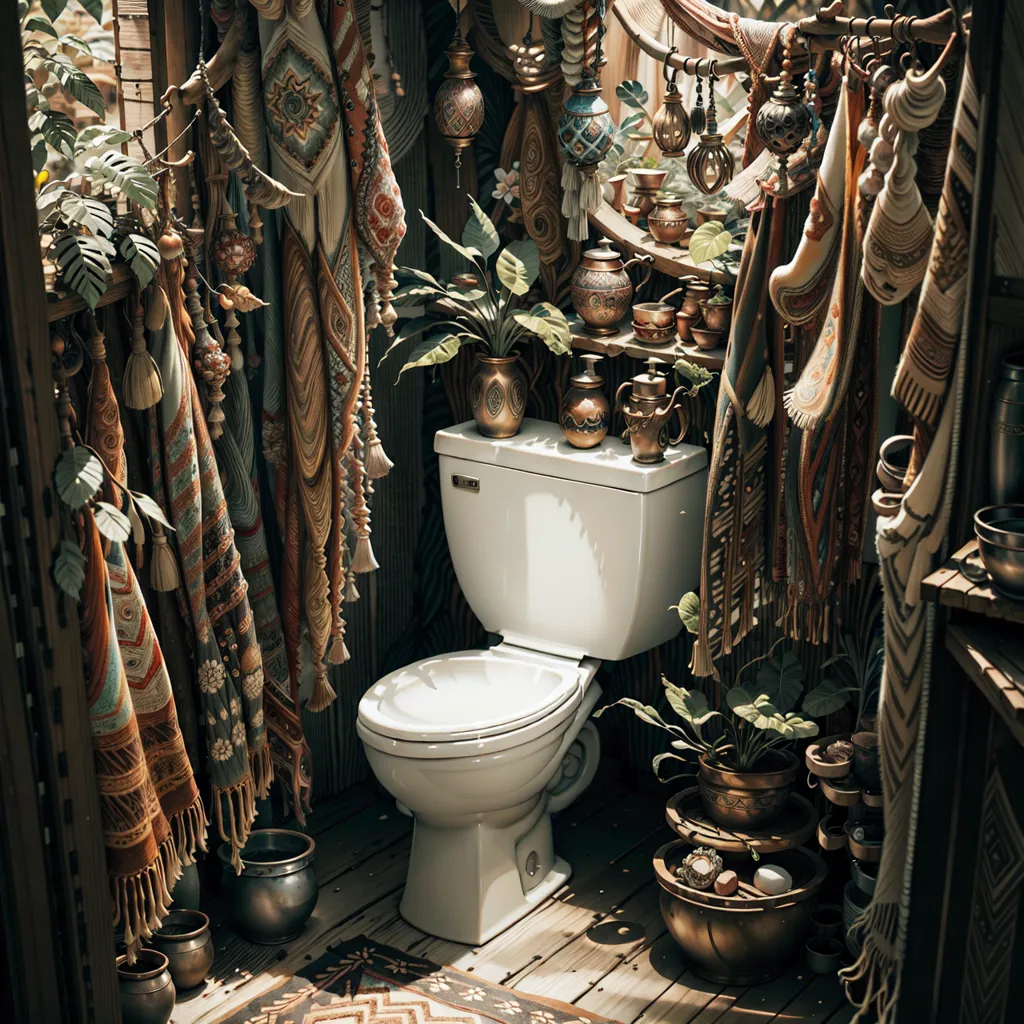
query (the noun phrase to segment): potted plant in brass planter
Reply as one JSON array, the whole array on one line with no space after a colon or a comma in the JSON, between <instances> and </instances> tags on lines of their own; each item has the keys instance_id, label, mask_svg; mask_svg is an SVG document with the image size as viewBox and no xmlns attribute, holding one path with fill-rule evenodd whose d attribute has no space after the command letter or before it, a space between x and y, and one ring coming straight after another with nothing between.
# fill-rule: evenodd
<instances>
[{"instance_id":1,"label":"potted plant in brass planter","mask_svg":"<svg viewBox=\"0 0 1024 1024\"><path fill-rule=\"evenodd\" d=\"M802 673L795 655L786 651L778 661L770 661L774 648L741 668L738 680L750 666L762 662L752 689L737 683L725 693L726 711L713 710L701 691L689 691L662 678L668 703L679 719L679 724L667 722L656 708L627 697L614 702L629 707L643 721L665 730L672 736L671 750L654 756L653 769L660 776L660 767L667 759L691 763L696 758L698 786L705 811L717 824L730 829L753 831L765 829L783 810L801 764L791 748L793 741L818 735L818 725L792 710L802 694ZM703 726L714 718L720 720L721 731L714 739L703 736ZM672 778L693 774L685 772Z\"/></svg>"},{"instance_id":2,"label":"potted plant in brass planter","mask_svg":"<svg viewBox=\"0 0 1024 1024\"><path fill-rule=\"evenodd\" d=\"M385 356L412 338L420 337L399 373L415 367L441 364L451 360L464 345L477 344L477 367L469 383L471 408L479 431L487 437L504 438L517 434L526 411L527 380L517 365L517 345L535 335L555 354L568 354L572 348L568 322L558 307L543 301L526 308L524 299L539 274L540 260L536 244L531 239L510 242L499 254L500 241L493 223L471 196L471 214L458 243L422 213L423 219L440 240L468 261L472 268L472 283L466 275L458 275L460 282L443 284L421 269L398 268L411 281L396 291L392 299L396 306L427 304L426 315L411 317L402 326Z\"/></svg>"}]
</instances>

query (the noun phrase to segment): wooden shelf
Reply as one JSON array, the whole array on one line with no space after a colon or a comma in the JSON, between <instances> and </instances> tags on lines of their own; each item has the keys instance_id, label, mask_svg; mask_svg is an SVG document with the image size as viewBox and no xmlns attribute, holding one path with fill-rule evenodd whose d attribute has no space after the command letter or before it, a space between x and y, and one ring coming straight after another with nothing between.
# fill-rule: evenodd
<instances>
[{"instance_id":1,"label":"wooden shelf","mask_svg":"<svg viewBox=\"0 0 1024 1024\"><path fill-rule=\"evenodd\" d=\"M50 323L87 309L87 303L74 292L54 287L52 274L46 274L47 294L47 316ZM125 298L131 293L135 280L133 273L127 265L118 263L113 265L113 271L106 290L97 303L97 309Z\"/></svg>"},{"instance_id":2,"label":"wooden shelf","mask_svg":"<svg viewBox=\"0 0 1024 1024\"><path fill-rule=\"evenodd\" d=\"M579 317L569 319L573 349L597 353L610 357L625 354L635 359L646 360L653 356L672 364L676 359L684 358L693 363L711 370L722 370L726 349L722 346L709 350L702 350L693 345L686 345L677 338L669 345L651 345L637 341L628 320L622 322L614 335L598 336L586 332Z\"/></svg>"},{"instance_id":3,"label":"wooden shelf","mask_svg":"<svg viewBox=\"0 0 1024 1024\"><path fill-rule=\"evenodd\" d=\"M960 564L966 559L972 559L975 564L981 565L977 552L977 540L973 539L960 549L940 568L931 573L921 584L921 596L926 600L936 601L945 606L963 609L997 619L1024 623L1024 603L1000 595L992 586L985 583L974 583L960 572Z\"/></svg>"},{"instance_id":4,"label":"wooden shelf","mask_svg":"<svg viewBox=\"0 0 1024 1024\"><path fill-rule=\"evenodd\" d=\"M695 275L715 283L730 285L735 284L735 277L712 267L710 262L698 265L691 261L688 248L657 243L649 232L634 225L605 201L600 210L589 215L592 225L606 236L618 244L624 255L652 255L655 269L673 278Z\"/></svg>"},{"instance_id":5,"label":"wooden shelf","mask_svg":"<svg viewBox=\"0 0 1024 1024\"><path fill-rule=\"evenodd\" d=\"M1024 744L1024 643L1007 637L988 627L948 626L945 633L947 648L1004 721L1019 743Z\"/></svg>"}]
</instances>

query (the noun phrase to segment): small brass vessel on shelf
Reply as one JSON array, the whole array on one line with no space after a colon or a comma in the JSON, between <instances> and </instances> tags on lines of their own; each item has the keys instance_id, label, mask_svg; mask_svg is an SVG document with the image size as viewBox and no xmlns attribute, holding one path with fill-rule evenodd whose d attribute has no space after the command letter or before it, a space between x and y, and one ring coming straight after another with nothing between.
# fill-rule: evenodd
<instances>
[{"instance_id":1,"label":"small brass vessel on shelf","mask_svg":"<svg viewBox=\"0 0 1024 1024\"><path fill-rule=\"evenodd\" d=\"M712 330L705 323L700 326L691 326L690 333L694 344L702 350L707 351L713 350L722 344L724 336L722 332L718 330Z\"/></svg>"},{"instance_id":2,"label":"small brass vessel on shelf","mask_svg":"<svg viewBox=\"0 0 1024 1024\"><path fill-rule=\"evenodd\" d=\"M692 327L701 320L699 314L690 314L680 310L675 314L676 330L678 336L681 341L688 344L693 342L692 333Z\"/></svg>"},{"instance_id":3,"label":"small brass vessel on shelf","mask_svg":"<svg viewBox=\"0 0 1024 1024\"><path fill-rule=\"evenodd\" d=\"M662 193L656 199L655 206L647 215L648 230L657 242L672 245L681 242L687 234L689 226L689 218L683 206L682 197L671 193Z\"/></svg>"},{"instance_id":4,"label":"small brass vessel on shelf","mask_svg":"<svg viewBox=\"0 0 1024 1024\"><path fill-rule=\"evenodd\" d=\"M682 291L682 288L677 288L663 296L660 300L642 303L635 303L632 308L634 325L652 328L670 328L674 325L675 309L666 301Z\"/></svg>"},{"instance_id":5,"label":"small brass vessel on shelf","mask_svg":"<svg viewBox=\"0 0 1024 1024\"><path fill-rule=\"evenodd\" d=\"M671 343L675 335L675 329L672 325L665 327L652 327L634 321L631 326L633 330L635 340L642 344L663 346Z\"/></svg>"},{"instance_id":6,"label":"small brass vessel on shelf","mask_svg":"<svg viewBox=\"0 0 1024 1024\"><path fill-rule=\"evenodd\" d=\"M720 291L716 295L700 303L701 312L708 329L718 331L726 336L730 330L733 304L731 299Z\"/></svg>"},{"instance_id":7,"label":"small brass vessel on shelf","mask_svg":"<svg viewBox=\"0 0 1024 1024\"><path fill-rule=\"evenodd\" d=\"M668 170L660 170L645 168L635 168L628 172L632 178L633 192L630 198L631 204L639 209L639 217L646 219L655 207L658 195L668 174Z\"/></svg>"},{"instance_id":8,"label":"small brass vessel on shelf","mask_svg":"<svg viewBox=\"0 0 1024 1024\"><path fill-rule=\"evenodd\" d=\"M610 239L602 238L597 248L586 251L572 275L571 292L573 306L583 322L588 333L600 336L616 334L618 325L628 312L634 295L648 280L653 266L653 257L648 255L633 258L624 261L620 253L614 250ZM633 265L643 265L646 271L635 289L627 271Z\"/></svg>"},{"instance_id":9,"label":"small brass vessel on shelf","mask_svg":"<svg viewBox=\"0 0 1024 1024\"><path fill-rule=\"evenodd\" d=\"M665 363L653 356L648 362L648 371L620 384L615 396L616 407L625 417L634 461L641 464L657 463L664 459L665 450L670 443L678 443L685 433L686 423L682 424L678 436L670 438L669 423L673 415L679 415L682 419L680 401L689 393L686 387L679 387L669 396L667 376L657 371ZM624 390L632 388L628 399L623 399Z\"/></svg>"},{"instance_id":10,"label":"small brass vessel on shelf","mask_svg":"<svg viewBox=\"0 0 1024 1024\"><path fill-rule=\"evenodd\" d=\"M583 354L581 358L585 367L584 372L570 379L570 386L560 403L559 424L568 443L577 448L586 449L598 446L607 435L611 420L609 401L603 390L604 378L597 374L596 367L602 356L594 354Z\"/></svg>"}]
</instances>

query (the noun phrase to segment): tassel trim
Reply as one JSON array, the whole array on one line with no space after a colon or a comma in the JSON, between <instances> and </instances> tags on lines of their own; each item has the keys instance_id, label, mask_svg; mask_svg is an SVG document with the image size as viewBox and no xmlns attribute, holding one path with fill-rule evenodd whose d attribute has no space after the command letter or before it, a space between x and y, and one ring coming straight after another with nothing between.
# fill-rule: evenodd
<instances>
[{"instance_id":1,"label":"tassel trim","mask_svg":"<svg viewBox=\"0 0 1024 1024\"><path fill-rule=\"evenodd\" d=\"M150 585L154 591L168 593L177 590L180 584L180 578L175 553L168 543L168 538L161 524L151 520L153 532L153 546L150 569Z\"/></svg>"},{"instance_id":2,"label":"tassel trim","mask_svg":"<svg viewBox=\"0 0 1024 1024\"><path fill-rule=\"evenodd\" d=\"M379 438L372 437L369 441L365 459L365 468L368 479L373 480L380 479L388 475L394 464L387 455Z\"/></svg>"},{"instance_id":3,"label":"tassel trim","mask_svg":"<svg viewBox=\"0 0 1024 1024\"><path fill-rule=\"evenodd\" d=\"M789 416L799 429L806 430L816 426L820 418L820 414L808 412L798 406L794 387L784 393L784 405Z\"/></svg>"},{"instance_id":4,"label":"tassel trim","mask_svg":"<svg viewBox=\"0 0 1024 1024\"><path fill-rule=\"evenodd\" d=\"M349 603L354 603L359 600L360 596L356 583L354 571L350 570L344 595L344 602Z\"/></svg>"},{"instance_id":5,"label":"tassel trim","mask_svg":"<svg viewBox=\"0 0 1024 1024\"><path fill-rule=\"evenodd\" d=\"M136 874L128 876L112 874L111 878L113 893L113 927L123 926L127 962L133 965L144 942L150 939L168 912L172 901L170 891L181 876L182 869L173 834L168 836L160 846L153 862Z\"/></svg>"},{"instance_id":6,"label":"tassel trim","mask_svg":"<svg viewBox=\"0 0 1024 1024\"><path fill-rule=\"evenodd\" d=\"M123 403L129 408L141 411L151 408L159 403L164 393L162 378L158 365L147 349L140 351L134 351L127 357L122 384Z\"/></svg>"},{"instance_id":7,"label":"tassel trim","mask_svg":"<svg viewBox=\"0 0 1024 1024\"><path fill-rule=\"evenodd\" d=\"M352 570L357 574L371 573L380 567L375 557L368 533L367 535L358 537L352 563Z\"/></svg>"},{"instance_id":8,"label":"tassel trim","mask_svg":"<svg viewBox=\"0 0 1024 1024\"><path fill-rule=\"evenodd\" d=\"M307 709L311 712L316 713L324 710L334 702L337 696L336 692L328 681L326 671L321 669L316 675L313 691L306 705Z\"/></svg>"},{"instance_id":9,"label":"tassel trim","mask_svg":"<svg viewBox=\"0 0 1024 1024\"><path fill-rule=\"evenodd\" d=\"M207 852L207 832L208 822L201 796L198 794L192 804L172 816L169 821L176 851L182 867L189 866L196 862L195 851Z\"/></svg>"},{"instance_id":10,"label":"tassel trim","mask_svg":"<svg viewBox=\"0 0 1024 1024\"><path fill-rule=\"evenodd\" d=\"M775 385L773 373L770 365L766 365L763 373L746 407L745 413L748 419L757 427L764 428L773 419L775 408Z\"/></svg>"},{"instance_id":11,"label":"tassel trim","mask_svg":"<svg viewBox=\"0 0 1024 1024\"><path fill-rule=\"evenodd\" d=\"M265 801L269 797L271 785L274 780L274 767L269 745L265 735L262 745L255 749L249 748L249 763L257 799Z\"/></svg>"},{"instance_id":12,"label":"tassel trim","mask_svg":"<svg viewBox=\"0 0 1024 1024\"><path fill-rule=\"evenodd\" d=\"M242 873L243 868L240 852L247 842L257 815L255 804L256 795L254 782L251 775L246 775L238 784L225 788L212 784L212 790L214 813L214 823L222 840L231 844L231 863L238 876ZM225 821L225 806L227 810L227 821Z\"/></svg>"},{"instance_id":13,"label":"tassel trim","mask_svg":"<svg viewBox=\"0 0 1024 1024\"><path fill-rule=\"evenodd\" d=\"M332 664L342 664L346 662L350 659L350 654L342 636L338 636L333 641L330 648L328 656L329 660Z\"/></svg>"},{"instance_id":14,"label":"tassel trim","mask_svg":"<svg viewBox=\"0 0 1024 1024\"><path fill-rule=\"evenodd\" d=\"M713 676L717 680L719 675L712 658L709 645L704 641L698 639L694 644L691 652L690 669L693 675L699 677Z\"/></svg>"}]
</instances>

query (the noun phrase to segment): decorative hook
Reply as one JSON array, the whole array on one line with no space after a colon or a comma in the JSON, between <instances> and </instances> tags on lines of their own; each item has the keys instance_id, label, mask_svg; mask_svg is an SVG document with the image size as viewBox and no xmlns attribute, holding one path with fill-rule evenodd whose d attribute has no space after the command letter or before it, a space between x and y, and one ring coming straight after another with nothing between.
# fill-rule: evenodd
<instances>
[{"instance_id":1,"label":"decorative hook","mask_svg":"<svg viewBox=\"0 0 1024 1024\"><path fill-rule=\"evenodd\" d=\"M663 66L663 76L664 80L669 86L674 88L676 85L676 78L678 73L678 69L670 66L670 59L678 50L677 46L672 46L669 50L664 59Z\"/></svg>"}]
</instances>

